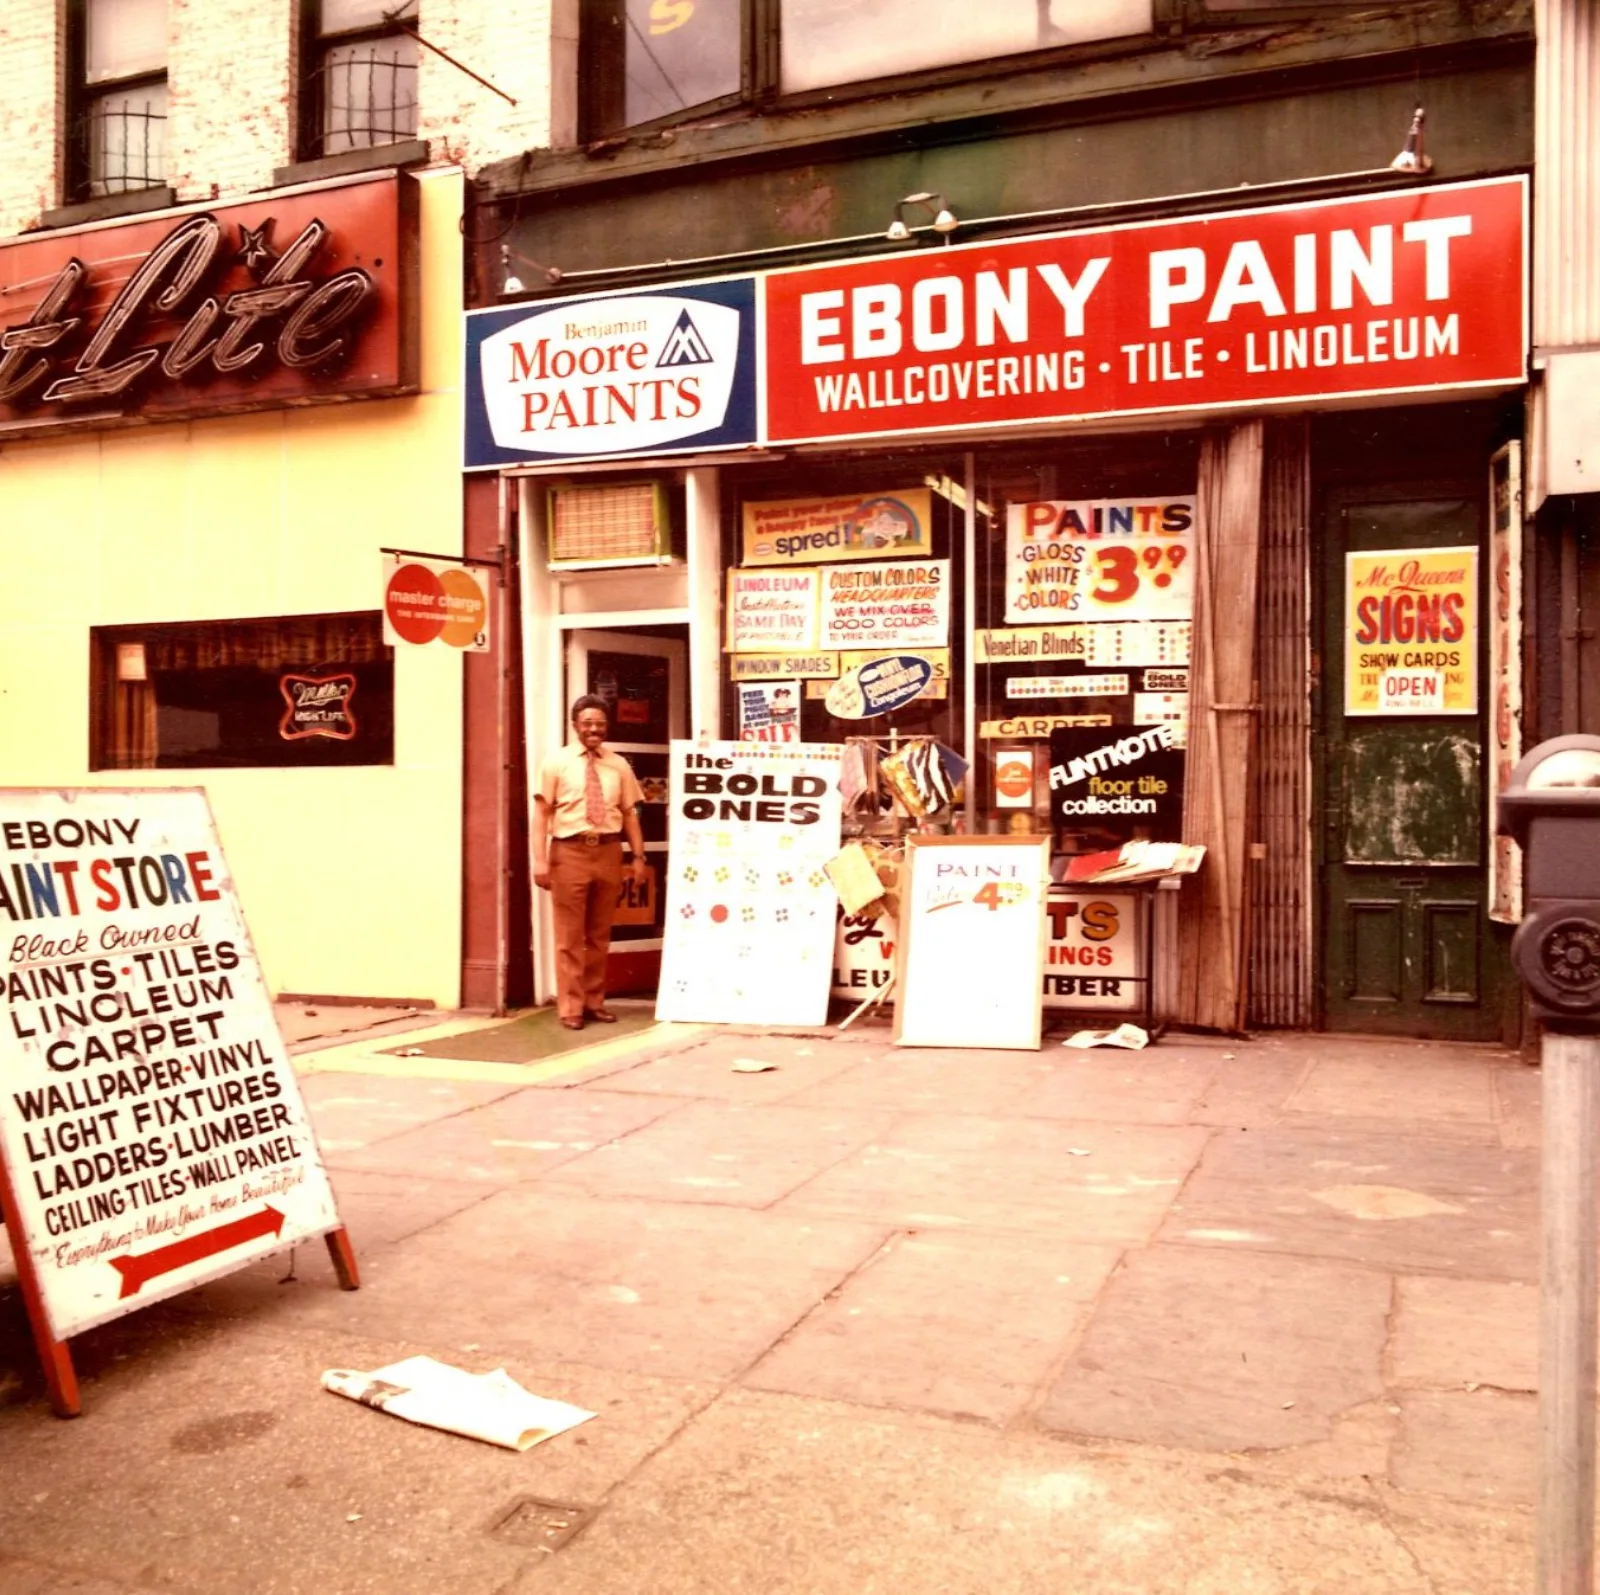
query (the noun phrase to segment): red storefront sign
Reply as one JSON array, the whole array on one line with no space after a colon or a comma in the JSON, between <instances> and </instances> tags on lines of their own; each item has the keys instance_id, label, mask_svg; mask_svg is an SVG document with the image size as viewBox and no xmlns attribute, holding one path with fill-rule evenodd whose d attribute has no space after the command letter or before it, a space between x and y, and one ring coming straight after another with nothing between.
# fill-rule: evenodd
<instances>
[{"instance_id":1,"label":"red storefront sign","mask_svg":"<svg viewBox=\"0 0 1600 1595\"><path fill-rule=\"evenodd\" d=\"M1516 386L1526 378L1527 179L1514 177L1311 203L967 245L768 274L765 280L766 442L779 443L1010 425L1146 412L1201 411L1437 390Z\"/></svg>"},{"instance_id":2,"label":"red storefront sign","mask_svg":"<svg viewBox=\"0 0 1600 1595\"><path fill-rule=\"evenodd\" d=\"M415 182L390 174L372 179L202 209L192 207L122 224L32 235L0 244L0 437L52 432L69 427L181 419L232 411L377 396L416 389Z\"/></svg>"}]
</instances>

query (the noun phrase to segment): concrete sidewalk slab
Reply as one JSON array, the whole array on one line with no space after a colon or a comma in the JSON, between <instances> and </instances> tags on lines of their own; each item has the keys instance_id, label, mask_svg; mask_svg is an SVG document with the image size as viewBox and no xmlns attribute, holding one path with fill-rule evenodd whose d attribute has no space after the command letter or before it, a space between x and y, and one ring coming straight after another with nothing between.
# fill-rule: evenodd
<instances>
[{"instance_id":1,"label":"concrete sidewalk slab","mask_svg":"<svg viewBox=\"0 0 1600 1595\"><path fill-rule=\"evenodd\" d=\"M651 1462L561 1556L554 1584L524 1575L516 1594L611 1595L627 1590L715 1592L719 1595L862 1595L866 1592L937 1590L942 1595L1064 1595L1240 1595L1240 1591L1437 1595L1371 1491L1303 1492L1279 1482L1191 1461L1099 1456L1046 1440L931 1420L905 1420L771 1395L739 1394L720 1402ZM1490 1574L1471 1595L1509 1595L1514 1586Z\"/></svg>"},{"instance_id":2,"label":"concrete sidewalk slab","mask_svg":"<svg viewBox=\"0 0 1600 1595\"><path fill-rule=\"evenodd\" d=\"M731 1207L594 1200L526 1186L500 1192L369 1260L358 1293L306 1292L298 1309L309 1324L378 1339L425 1333L436 1344L484 1343L492 1328L499 1355L562 1356L601 1367L693 1380L735 1378L883 1246L886 1230L865 1224L817 1222ZM482 1290L455 1289L450 1282L469 1276L483 1282Z\"/></svg>"},{"instance_id":3,"label":"concrete sidewalk slab","mask_svg":"<svg viewBox=\"0 0 1600 1595\"><path fill-rule=\"evenodd\" d=\"M1141 1244L1153 1235L1203 1151L1210 1132L1184 1127L1114 1125L1105 1123L925 1115L908 1119L872 1145L822 1173L785 1200L784 1207L840 1217L875 1215L905 1229L959 1226L1043 1231L1095 1244Z\"/></svg>"},{"instance_id":4,"label":"concrete sidewalk slab","mask_svg":"<svg viewBox=\"0 0 1600 1595\"><path fill-rule=\"evenodd\" d=\"M1021 1414L1075 1335L1120 1254L1113 1248L1078 1245L1070 1241L953 1233L908 1234L887 1247L778 1344L745 1378L749 1387L883 1407L1007 1423Z\"/></svg>"},{"instance_id":5,"label":"concrete sidewalk slab","mask_svg":"<svg viewBox=\"0 0 1600 1595\"><path fill-rule=\"evenodd\" d=\"M1162 1230L1163 1240L1204 1246L1243 1247L1348 1260L1403 1272L1459 1272L1485 1278L1532 1279L1537 1270L1538 1162L1535 1154L1484 1141L1427 1134L1413 1123L1375 1127L1324 1120L1316 1125L1270 1127L1251 1132L1219 1131Z\"/></svg>"},{"instance_id":6,"label":"concrete sidewalk slab","mask_svg":"<svg viewBox=\"0 0 1600 1595\"><path fill-rule=\"evenodd\" d=\"M559 1167L548 1180L551 1187L577 1186L596 1195L767 1207L858 1150L890 1127L890 1115L734 1102L659 1104L660 1116L623 1139L617 1139Z\"/></svg>"},{"instance_id":7,"label":"concrete sidewalk slab","mask_svg":"<svg viewBox=\"0 0 1600 1595\"><path fill-rule=\"evenodd\" d=\"M1266 1450L1301 1445L1328 1437L1337 1414L1383 1395L1382 1360L1392 1296L1386 1275L1353 1267L1297 1258L1213 1253L1169 1247L1129 1258L1107 1287L1090 1328L1037 1414L1042 1426L1062 1433L1219 1452Z\"/></svg>"},{"instance_id":8,"label":"concrete sidewalk slab","mask_svg":"<svg viewBox=\"0 0 1600 1595\"><path fill-rule=\"evenodd\" d=\"M324 1158L334 1175L351 1170L380 1171L397 1165L426 1171L430 1178L483 1182L501 1187L532 1178L638 1130L672 1109L672 1102L604 1094L530 1089L495 1097L491 1102L348 1151L334 1151Z\"/></svg>"}]
</instances>

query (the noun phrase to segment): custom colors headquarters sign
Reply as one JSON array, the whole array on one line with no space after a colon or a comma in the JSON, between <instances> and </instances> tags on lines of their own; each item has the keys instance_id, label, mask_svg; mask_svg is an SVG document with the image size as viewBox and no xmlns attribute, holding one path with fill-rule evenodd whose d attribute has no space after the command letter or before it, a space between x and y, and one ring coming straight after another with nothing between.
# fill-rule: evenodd
<instances>
[{"instance_id":1,"label":"custom colors headquarters sign","mask_svg":"<svg viewBox=\"0 0 1600 1595\"><path fill-rule=\"evenodd\" d=\"M417 389L416 181L390 173L373 179L234 204L177 209L118 225L28 235L0 243L0 438L397 394Z\"/></svg>"},{"instance_id":2,"label":"custom colors headquarters sign","mask_svg":"<svg viewBox=\"0 0 1600 1595\"><path fill-rule=\"evenodd\" d=\"M28 1311L58 1412L77 1411L76 1385L65 1345L69 1337L236 1269L298 1241L326 1235L343 1285L355 1287L355 1266L202 789L15 790L0 795L0 1193Z\"/></svg>"}]
</instances>

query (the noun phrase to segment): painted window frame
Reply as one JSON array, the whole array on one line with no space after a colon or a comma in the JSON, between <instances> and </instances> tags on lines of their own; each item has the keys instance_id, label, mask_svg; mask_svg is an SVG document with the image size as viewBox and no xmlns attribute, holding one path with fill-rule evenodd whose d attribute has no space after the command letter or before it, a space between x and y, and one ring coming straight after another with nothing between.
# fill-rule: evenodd
<instances>
[{"instance_id":1,"label":"painted window frame","mask_svg":"<svg viewBox=\"0 0 1600 1595\"><path fill-rule=\"evenodd\" d=\"M301 0L297 158L304 162L415 141L420 118L419 73L420 50L414 29L418 19L414 12L404 20L413 26L387 25L381 22L342 29L323 29L320 24L321 0ZM329 60L337 51L368 46L374 48L405 41L412 59L409 63L394 62L395 69L412 73L411 125L386 129L387 136L368 136L364 142L351 142L349 130L329 130ZM330 141L336 137L347 141L334 146Z\"/></svg>"},{"instance_id":2,"label":"painted window frame","mask_svg":"<svg viewBox=\"0 0 1600 1595\"><path fill-rule=\"evenodd\" d=\"M66 9L65 90L63 136L63 203L72 204L166 188L166 134L170 56L170 35L167 56L160 66L89 82L89 20L97 0L71 0ZM123 170L114 176L96 170L94 155L95 131L106 119L97 115L97 108L120 97L144 91L159 91L161 112L153 113L147 101L145 111L120 113L125 122L130 115L146 120L144 159L135 175L124 160ZM151 125L160 122L159 155L151 155Z\"/></svg>"}]
</instances>

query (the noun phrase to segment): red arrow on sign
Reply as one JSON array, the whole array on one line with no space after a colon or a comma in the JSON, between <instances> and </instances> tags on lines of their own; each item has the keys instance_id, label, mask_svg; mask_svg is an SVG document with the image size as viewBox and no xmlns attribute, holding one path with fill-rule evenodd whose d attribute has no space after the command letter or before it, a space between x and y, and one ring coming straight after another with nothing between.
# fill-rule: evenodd
<instances>
[{"instance_id":1,"label":"red arrow on sign","mask_svg":"<svg viewBox=\"0 0 1600 1595\"><path fill-rule=\"evenodd\" d=\"M268 1234L280 1234L286 1215L269 1205L256 1212L211 1229L141 1254L111 1259L111 1264L123 1277L118 1299L124 1299L134 1294L149 1280Z\"/></svg>"}]
</instances>

